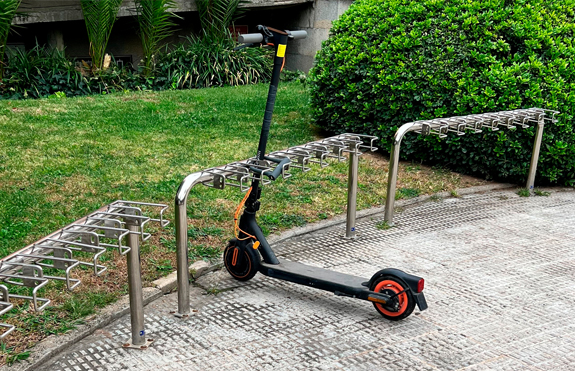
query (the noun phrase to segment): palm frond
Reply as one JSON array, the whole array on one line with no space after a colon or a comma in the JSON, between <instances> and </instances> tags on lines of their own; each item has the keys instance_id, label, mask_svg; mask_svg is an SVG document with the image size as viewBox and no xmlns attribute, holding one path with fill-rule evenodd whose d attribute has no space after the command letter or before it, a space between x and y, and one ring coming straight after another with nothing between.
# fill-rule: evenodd
<instances>
[{"instance_id":1,"label":"palm frond","mask_svg":"<svg viewBox=\"0 0 575 371\"><path fill-rule=\"evenodd\" d=\"M12 27L12 22L15 15L21 3L21 0L0 0L0 79L2 79L4 70L4 65L3 61L6 50L6 45L9 33Z\"/></svg>"},{"instance_id":2,"label":"palm frond","mask_svg":"<svg viewBox=\"0 0 575 371\"><path fill-rule=\"evenodd\" d=\"M102 68L105 52L113 26L116 20L117 16L122 0L80 0L82 10L87 30L90 45L89 49L92 60L92 68L97 70Z\"/></svg>"},{"instance_id":3,"label":"palm frond","mask_svg":"<svg viewBox=\"0 0 575 371\"><path fill-rule=\"evenodd\" d=\"M228 37L228 27L237 19L245 13L245 9L239 8L240 4L247 2L244 0L196 0L202 28L211 38L218 39L222 39Z\"/></svg>"},{"instance_id":4,"label":"palm frond","mask_svg":"<svg viewBox=\"0 0 575 371\"><path fill-rule=\"evenodd\" d=\"M153 69L155 56L158 52L161 46L162 41L173 34L174 30L173 27L177 25L172 18L180 18L169 9L176 9L177 3L173 0L134 0L135 2L139 26L139 32L142 43L144 55L144 74L149 74Z\"/></svg>"}]
</instances>

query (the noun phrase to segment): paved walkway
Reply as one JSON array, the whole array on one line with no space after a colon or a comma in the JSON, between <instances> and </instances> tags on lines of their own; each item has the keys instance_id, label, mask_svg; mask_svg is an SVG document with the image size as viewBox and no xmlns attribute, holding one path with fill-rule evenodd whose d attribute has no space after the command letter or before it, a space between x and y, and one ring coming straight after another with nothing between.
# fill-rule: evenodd
<instances>
[{"instance_id":1,"label":"paved walkway","mask_svg":"<svg viewBox=\"0 0 575 371\"><path fill-rule=\"evenodd\" d=\"M224 271L205 275L192 291L191 301L196 313L189 320L179 320L168 313L176 308L176 294L168 295L146 307L147 333L157 341L146 351L123 349L119 346L129 338L129 317L125 317L84 339L46 366L45 370L344 370L575 370L575 191L554 192L548 197L520 198L511 190L417 204L396 215L397 227L382 231L375 227L382 215L363 220L359 227L363 238L358 241L341 240L342 227L307 235L277 248L285 258L368 277L382 267L395 267L425 277L428 310L396 323L384 320L369 303L347 298L335 297L328 293L260 276L243 285L230 279Z\"/></svg>"}]
</instances>

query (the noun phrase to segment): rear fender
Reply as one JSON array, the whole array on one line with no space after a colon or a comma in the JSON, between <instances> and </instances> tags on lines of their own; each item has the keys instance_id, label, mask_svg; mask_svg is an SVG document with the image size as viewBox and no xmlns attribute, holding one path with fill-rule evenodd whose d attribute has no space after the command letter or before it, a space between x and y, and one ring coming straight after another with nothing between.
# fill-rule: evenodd
<instances>
[{"instance_id":1,"label":"rear fender","mask_svg":"<svg viewBox=\"0 0 575 371\"><path fill-rule=\"evenodd\" d=\"M423 292L417 294L417 290L418 282L423 278L416 276L412 275L404 272L398 269L391 268L387 268L379 271L372 276L369 282L370 291L373 286L373 283L379 278L383 276L391 276L399 278L407 284L416 303L419 309L423 311L428 308Z\"/></svg>"}]
</instances>

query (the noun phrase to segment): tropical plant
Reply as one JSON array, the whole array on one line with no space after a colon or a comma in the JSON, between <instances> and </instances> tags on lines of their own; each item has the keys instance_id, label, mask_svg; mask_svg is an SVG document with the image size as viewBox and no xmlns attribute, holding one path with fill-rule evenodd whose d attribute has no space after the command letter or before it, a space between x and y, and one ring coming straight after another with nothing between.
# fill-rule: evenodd
<instances>
[{"instance_id":1,"label":"tropical plant","mask_svg":"<svg viewBox=\"0 0 575 371\"><path fill-rule=\"evenodd\" d=\"M235 20L239 18L245 13L245 9L239 8L239 5L247 1L241 0L196 0L202 28L205 33L215 41L230 37L230 33L228 32L228 28Z\"/></svg>"},{"instance_id":2,"label":"tropical plant","mask_svg":"<svg viewBox=\"0 0 575 371\"><path fill-rule=\"evenodd\" d=\"M104 94L129 90L158 90L183 89L253 84L268 81L270 77L272 59L269 50L261 48L249 48L237 51L233 50L235 43L228 34L221 42L215 43L205 33L202 37L196 36L188 38L185 43L173 46L170 50L163 51L158 54L155 76L143 76L127 68L122 69L112 62L108 70L93 74L86 74L84 70L76 67L74 62L67 59L62 51L37 45L30 50L12 49L7 50L7 65L3 82L0 86L0 99L17 99L51 97L69 97L93 94Z\"/></svg>"},{"instance_id":3,"label":"tropical plant","mask_svg":"<svg viewBox=\"0 0 575 371\"><path fill-rule=\"evenodd\" d=\"M272 64L269 51L262 48L248 48L237 51L232 50L236 44L228 31L219 42L214 42L211 36L205 32L202 36L189 36L186 43L177 45L171 50L161 55L158 59L155 82L156 88L161 87L178 89L212 87L228 85L242 85L258 83L269 80Z\"/></svg>"},{"instance_id":4,"label":"tropical plant","mask_svg":"<svg viewBox=\"0 0 575 371\"><path fill-rule=\"evenodd\" d=\"M33 48L26 51L19 49L8 49L7 54L7 65L3 82L0 86L0 94L2 98L14 99L50 97L51 95L68 97L91 94L97 94L128 90L135 90L143 88L141 78L134 74L128 69L121 69L113 63L107 71L90 76L86 76L74 66L74 63L66 58L63 52L56 49L37 45Z\"/></svg>"},{"instance_id":5,"label":"tropical plant","mask_svg":"<svg viewBox=\"0 0 575 371\"><path fill-rule=\"evenodd\" d=\"M135 0L136 9L139 26L139 34L142 41L143 51L144 57L142 69L143 75L149 75L153 70L157 53L159 52L161 45L159 44L173 33L173 27L177 24L171 19L174 17L181 18L169 10L177 7L177 3L173 0Z\"/></svg>"},{"instance_id":6,"label":"tropical plant","mask_svg":"<svg viewBox=\"0 0 575 371\"><path fill-rule=\"evenodd\" d=\"M575 185L575 133L573 122L575 109L575 0L356 0L333 26L330 38L323 45L308 79L315 120L323 128L336 132L368 133L382 137L382 148L389 149L395 132L402 124L418 120L522 108L539 107L562 112L559 123L546 125L538 168L538 182ZM524 130L485 132L479 135L449 136L444 139L408 135L403 140L401 158L443 165L460 172L515 182L523 182L527 177L535 131L533 127Z\"/></svg>"},{"instance_id":7,"label":"tropical plant","mask_svg":"<svg viewBox=\"0 0 575 371\"><path fill-rule=\"evenodd\" d=\"M0 81L3 77L4 69L4 65L3 61L6 50L7 39L12 26L12 22L15 15L21 3L21 0L0 0Z\"/></svg>"},{"instance_id":8,"label":"tropical plant","mask_svg":"<svg viewBox=\"0 0 575 371\"><path fill-rule=\"evenodd\" d=\"M86 26L90 44L89 48L89 52L92 59L92 70L96 71L103 68L105 52L113 26L116 20L117 16L122 0L80 0L82 10Z\"/></svg>"},{"instance_id":9,"label":"tropical plant","mask_svg":"<svg viewBox=\"0 0 575 371\"><path fill-rule=\"evenodd\" d=\"M3 85L6 89L5 93L15 98L26 97L39 97L46 96L51 93L53 85L58 90L64 85L76 87L81 84L82 77L80 72L75 71L72 62L66 59L63 52L56 49L46 48L36 45L35 47L27 51L20 49L9 49L6 54L7 64Z\"/></svg>"}]
</instances>

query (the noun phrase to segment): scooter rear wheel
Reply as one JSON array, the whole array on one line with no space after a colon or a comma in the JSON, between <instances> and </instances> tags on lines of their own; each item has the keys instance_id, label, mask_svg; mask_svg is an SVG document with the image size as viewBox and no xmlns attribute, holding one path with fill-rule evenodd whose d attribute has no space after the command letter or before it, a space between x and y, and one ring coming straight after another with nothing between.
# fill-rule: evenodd
<instances>
[{"instance_id":1,"label":"scooter rear wheel","mask_svg":"<svg viewBox=\"0 0 575 371\"><path fill-rule=\"evenodd\" d=\"M391 276L381 276L372 283L370 290L379 293L385 294L390 296L394 296L388 305L384 305L379 303L373 303L376 310L384 317L389 320L396 321L401 320L411 315L415 307L415 301L407 284L397 277Z\"/></svg>"},{"instance_id":2,"label":"scooter rear wheel","mask_svg":"<svg viewBox=\"0 0 575 371\"><path fill-rule=\"evenodd\" d=\"M241 281L245 281L249 280L255 276L259 269L259 265L260 261L258 252L253 249L253 242L250 242L244 245L236 239L232 239L224 251L223 258L225 266L230 275L237 280Z\"/></svg>"}]
</instances>

